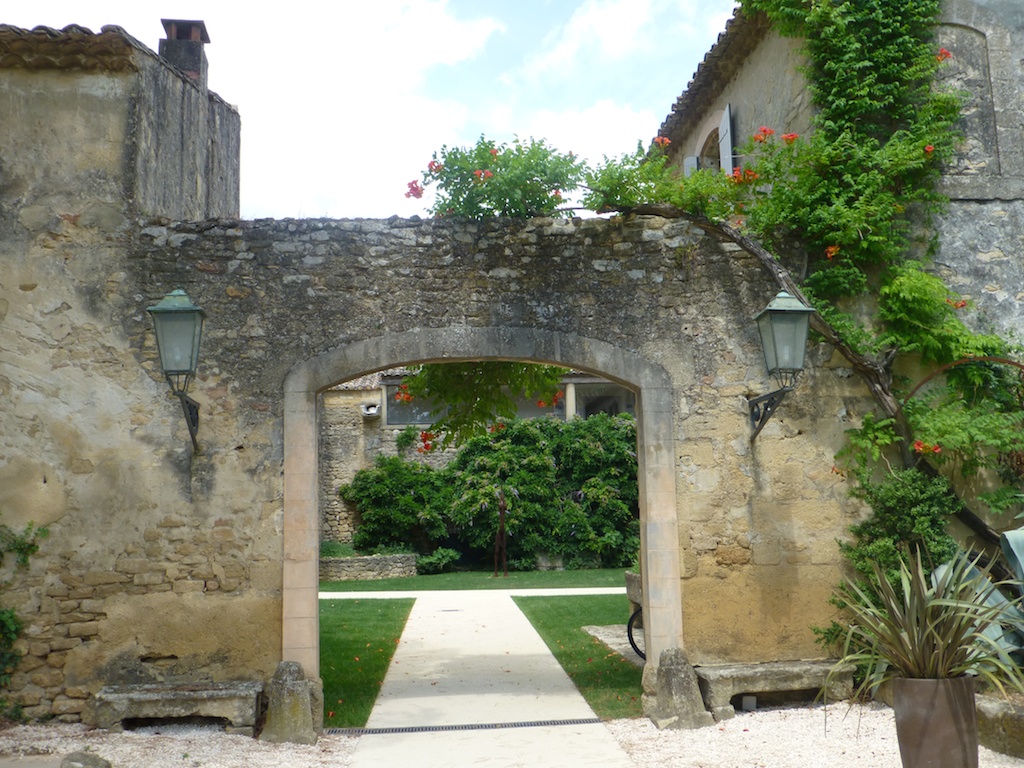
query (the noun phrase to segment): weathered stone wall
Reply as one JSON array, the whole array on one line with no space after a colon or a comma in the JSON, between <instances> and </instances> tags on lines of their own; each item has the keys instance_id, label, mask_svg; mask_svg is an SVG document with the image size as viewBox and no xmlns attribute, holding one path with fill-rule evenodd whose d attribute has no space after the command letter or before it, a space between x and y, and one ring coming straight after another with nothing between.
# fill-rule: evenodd
<instances>
[{"instance_id":1,"label":"weathered stone wall","mask_svg":"<svg viewBox=\"0 0 1024 768\"><path fill-rule=\"evenodd\" d=\"M30 227L46 223L37 219L72 201L86 225L100 220L101 227L117 226L125 215L159 215L181 220L239 215L240 118L236 109L189 78L123 32L115 30L92 34L82 31L36 31L0 26L0 147L5 195L22 200L21 214ZM70 187L57 182L64 180L75 181Z\"/></svg>"},{"instance_id":2,"label":"weathered stone wall","mask_svg":"<svg viewBox=\"0 0 1024 768\"><path fill-rule=\"evenodd\" d=\"M968 100L960 126L965 136L957 157L943 179L943 190L952 200L949 211L939 221L940 247L934 264L950 285L973 301L979 312L967 316L979 328L1018 336L1024 328L1024 150L1024 133L1019 129L1024 119L1024 92L1018 53L1024 45L1024 6L990 0L946 0L943 25L938 31L938 42L952 53L939 74L948 86L967 94Z\"/></svg>"},{"instance_id":3,"label":"weathered stone wall","mask_svg":"<svg viewBox=\"0 0 1024 768\"><path fill-rule=\"evenodd\" d=\"M322 540L351 543L358 520L358 514L354 507L341 499L338 493L340 487L352 481L359 470L373 467L379 455L391 456L402 455L406 458L436 468L444 467L455 453L455 449L437 450L427 454L419 454L414 446L399 451L396 441L403 427L385 425L383 414L373 419L363 418L362 405L374 403L380 404L382 394L380 389L366 390L355 388L329 390L321 394L318 412L319 423L319 491Z\"/></svg>"},{"instance_id":4,"label":"weathered stone wall","mask_svg":"<svg viewBox=\"0 0 1024 768\"><path fill-rule=\"evenodd\" d=\"M239 216L240 136L240 116L236 109L217 96L184 77L168 77L166 64L158 57L139 54L140 72L134 83L131 137L135 152L131 194L139 214L160 215L175 219L196 219Z\"/></svg>"},{"instance_id":5,"label":"weathered stone wall","mask_svg":"<svg viewBox=\"0 0 1024 768\"><path fill-rule=\"evenodd\" d=\"M115 230L126 224L125 146L129 143L128 131L132 77L123 73L70 73L54 70L32 71L0 70L0 185L5 205L0 210L0 217L8 227L19 221L23 231L47 232L54 249L60 244L60 215L78 217L74 223L104 231Z\"/></svg>"},{"instance_id":6,"label":"weathered stone wall","mask_svg":"<svg viewBox=\"0 0 1024 768\"><path fill-rule=\"evenodd\" d=\"M940 221L941 246L934 266L950 286L972 301L976 311L964 316L981 330L995 330L1011 338L1019 339L1024 327L1024 178L1021 178L1021 199L981 201L957 200L952 202L948 212Z\"/></svg>"},{"instance_id":7,"label":"weathered stone wall","mask_svg":"<svg viewBox=\"0 0 1024 768\"><path fill-rule=\"evenodd\" d=\"M386 555L340 558L321 558L319 564L319 579L324 581L375 580L390 578L416 576L416 555Z\"/></svg>"},{"instance_id":8,"label":"weathered stone wall","mask_svg":"<svg viewBox=\"0 0 1024 768\"><path fill-rule=\"evenodd\" d=\"M657 219L617 220L504 222L462 225L441 221L298 221L154 225L143 229L131 258L133 293L155 297L180 284L205 308L209 318L197 399L212 411L200 435L209 453L231 449L224 434L238 433L238 425L218 421L236 412L226 401L266 404L270 415L278 413L280 382L292 364L341 344L421 327L526 325L582 334L640 351L670 371L679 387L678 422L680 514L688 631L694 657L709 660L816 654L808 628L827 606L827 594L835 580L835 540L857 512L831 468L846 416L864 397L846 369L820 369L805 379L814 394L794 397L751 449L745 398L766 388L750 317L773 293L754 262L737 251L721 250L683 225ZM138 313L123 320L139 348L147 344L148 326ZM420 359L437 359L459 351L424 348ZM749 622L752 613L760 618L757 631ZM786 641L773 647L765 635Z\"/></svg>"},{"instance_id":9,"label":"weathered stone wall","mask_svg":"<svg viewBox=\"0 0 1024 768\"><path fill-rule=\"evenodd\" d=\"M17 577L3 598L24 616L23 661L12 677L13 698L31 716L88 717L88 697L105 683L192 679L268 679L281 654L281 483L272 471L261 479L226 456L195 461L175 432L182 418L158 378L146 373L116 317L123 311L143 313L139 296L125 288L126 262L136 210L174 215L207 215L206 195L217 197L210 212L237 212L237 113L211 95L202 93L122 33L36 33L0 28L0 392L7 406L0 410L0 516L15 529L31 521L51 529L28 573L2 573L3 578ZM235 132L233 140L182 127L182 112L204 110L222 134ZM219 158L196 159L210 142L219 142ZM182 192L174 199L140 188L148 185ZM179 157L169 148L172 135L182 149ZM198 177L210 173L221 180L208 183ZM159 153L166 165L149 162Z\"/></svg>"},{"instance_id":10,"label":"weathered stone wall","mask_svg":"<svg viewBox=\"0 0 1024 768\"><path fill-rule=\"evenodd\" d=\"M53 255L52 232L9 227L0 241L8 251L20 238L20 257L0 259L0 282L11 297L1 329L4 348L19 350L18 362L4 361L13 407L4 413L5 491L12 521L49 521L52 531L30 573L11 595L28 623L28 665L47 664L18 674L19 693L40 712L106 683L205 677L269 677L280 651L282 385L291 366L342 343L418 328L533 326L595 338L636 351L669 371L677 385L678 480L687 640L694 660L764 660L816 654L808 628L827 611L826 594L836 575L834 540L858 512L830 470L846 414L864 404L864 394L845 368L815 370L751 448L745 398L767 387L750 317L774 292L752 259L722 248L679 223L659 219L461 223L409 220L150 223L135 231L102 232L59 217L61 245ZM209 317L194 395L201 405L200 454L193 455L177 403L167 397L144 308L173 287L184 287ZM460 350L425 347L416 359L441 359ZM63 337L47 334L54 308L63 319ZM74 270L49 271L54 256L71 260Z\"/></svg>"},{"instance_id":11,"label":"weathered stone wall","mask_svg":"<svg viewBox=\"0 0 1024 768\"><path fill-rule=\"evenodd\" d=\"M3 598L25 619L24 660L14 676L14 697L30 714L90 721L89 696L108 683L270 678L284 647L303 647L316 664L315 609L299 617L288 613L287 583L316 590L315 544L302 540L286 558L285 445L287 397L307 393L288 374L313 368L314 390L388 366L490 355L479 340L493 340L496 356L569 365L639 388L638 414L651 432L671 421L669 459L640 479L657 521L644 529L646 561L660 585L682 583L683 634L693 662L768 661L820 656L809 627L829 619L827 597L838 577L835 541L862 512L831 467L845 429L872 405L849 368L826 348L812 349L810 368L755 443L750 443L747 398L769 388L751 318L776 292L756 261L681 224L654 218L461 222L417 220L192 221L135 218L135 207L164 206L159 192L134 182L140 156L158 157L164 139L131 134L132 69L115 72L1 71L0 96L0 391L0 515L15 527L34 520L52 529L27 573L16 573ZM208 321L194 396L201 406L200 451L194 455L177 401L167 397L145 308L179 286L206 310ZM1020 254L1008 236L1018 208L1010 201L989 206L996 236L981 273L943 254L942 264L975 286L1001 286L978 294L1019 315L1020 296L1010 297ZM315 469L318 455L315 427L302 454ZM680 574L658 571L672 561L676 536L683 566ZM980 220L961 200L950 215ZM655 612L678 612L678 605L651 603ZM663 387L643 392L644 376ZM1014 165L1000 155L1001 174Z\"/></svg>"},{"instance_id":12,"label":"weathered stone wall","mask_svg":"<svg viewBox=\"0 0 1024 768\"><path fill-rule=\"evenodd\" d=\"M330 390L322 394L319 412L320 426L319 466L320 476L321 539L351 543L355 528L354 510L338 496L338 489L351 481L358 470L371 466L377 454L384 452L384 440L392 435L392 430L380 429L380 417L370 423L362 418L361 406L367 400L363 392L340 390Z\"/></svg>"}]
</instances>

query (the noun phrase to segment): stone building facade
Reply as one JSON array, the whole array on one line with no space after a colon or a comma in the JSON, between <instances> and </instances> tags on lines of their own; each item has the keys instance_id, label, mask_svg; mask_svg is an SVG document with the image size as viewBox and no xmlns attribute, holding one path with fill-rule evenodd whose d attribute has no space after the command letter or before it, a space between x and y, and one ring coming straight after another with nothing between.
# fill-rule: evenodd
<instances>
[{"instance_id":1,"label":"stone building facade","mask_svg":"<svg viewBox=\"0 0 1024 768\"><path fill-rule=\"evenodd\" d=\"M313 680L320 676L317 595L321 412L333 386L388 368L431 361L506 359L559 364L625 385L636 397L648 684L661 650L684 646L694 663L751 662L813 658L821 654L809 628L831 617L828 595L839 577L835 541L863 512L831 469L846 427L872 405L867 391L828 347L813 347L797 390L753 443L746 401L769 387L752 318L778 290L756 260L677 221L640 217L469 223L443 220L238 220L237 211L238 114L196 78L146 49L118 28L34 31L0 27L0 429L0 516L14 528L31 521L51 528L28 572L3 571L13 581L2 597L26 622L11 694L30 715L93 722L93 697L105 684L268 680L280 660L299 661ZM167 394L146 309L174 288L183 288L208 315L198 377L191 394L200 404L199 452L194 452L177 403ZM1007 243L982 280L997 284L1019 254ZM375 450L357 430L345 431L358 452Z\"/></svg>"},{"instance_id":2,"label":"stone building facade","mask_svg":"<svg viewBox=\"0 0 1024 768\"><path fill-rule=\"evenodd\" d=\"M964 136L956 160L945 170L941 190L951 201L948 212L938 220L939 250L933 263L950 285L977 304L983 317L980 323L1012 335L1024 327L1024 230L1021 226L1024 209L1024 91L1021 87L1024 68L1019 52L1024 44L1024 6L1012 0L945 0L936 37L936 49L946 48L952 55L939 70L940 85L965 93L967 100L960 126ZM804 63L800 40L780 36L760 14L749 18L739 13L712 49L662 125L659 133L671 139L670 155L678 166L701 165L698 159L712 155L711 161L724 165L718 153L740 160L733 152L763 125L785 132L808 133L813 110L801 68Z\"/></svg>"}]
</instances>

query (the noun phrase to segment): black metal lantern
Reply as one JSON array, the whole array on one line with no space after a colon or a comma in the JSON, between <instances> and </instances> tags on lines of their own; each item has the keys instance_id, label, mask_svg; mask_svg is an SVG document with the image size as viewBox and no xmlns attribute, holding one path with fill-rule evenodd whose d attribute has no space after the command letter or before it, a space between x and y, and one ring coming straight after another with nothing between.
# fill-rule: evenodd
<instances>
[{"instance_id":1,"label":"black metal lantern","mask_svg":"<svg viewBox=\"0 0 1024 768\"><path fill-rule=\"evenodd\" d=\"M201 308L194 304L183 290L177 289L165 296L157 305L146 308L153 320L161 366L173 395L180 399L189 429L194 448L198 450L197 436L198 424L198 403L187 396L189 386L196 372L205 314Z\"/></svg>"},{"instance_id":2,"label":"black metal lantern","mask_svg":"<svg viewBox=\"0 0 1024 768\"><path fill-rule=\"evenodd\" d=\"M754 318L757 323L768 373L778 382L780 390L749 400L751 423L754 430L751 441L757 436L788 392L794 389L798 372L803 371L810 316L815 311L787 292L782 291Z\"/></svg>"}]
</instances>

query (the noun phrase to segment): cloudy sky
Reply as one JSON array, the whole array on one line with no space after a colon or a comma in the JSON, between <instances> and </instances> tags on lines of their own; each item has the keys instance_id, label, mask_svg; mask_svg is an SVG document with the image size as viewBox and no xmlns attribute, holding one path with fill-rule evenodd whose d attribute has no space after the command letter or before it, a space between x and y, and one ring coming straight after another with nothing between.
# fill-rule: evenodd
<instances>
[{"instance_id":1,"label":"cloudy sky","mask_svg":"<svg viewBox=\"0 0 1024 768\"><path fill-rule=\"evenodd\" d=\"M10 5L0 12L0 22L23 27L81 25L97 31L105 24L117 24L154 51L164 34L160 18L203 19L209 33L210 88L241 111L242 123L241 214L245 217L381 217L423 214L425 201L404 198L407 182L418 177L440 145L470 145L482 134L499 141L535 137L594 161L633 150L638 140L648 144L734 10L735 0L351 0L278 2L211 0L46 0Z\"/></svg>"}]
</instances>

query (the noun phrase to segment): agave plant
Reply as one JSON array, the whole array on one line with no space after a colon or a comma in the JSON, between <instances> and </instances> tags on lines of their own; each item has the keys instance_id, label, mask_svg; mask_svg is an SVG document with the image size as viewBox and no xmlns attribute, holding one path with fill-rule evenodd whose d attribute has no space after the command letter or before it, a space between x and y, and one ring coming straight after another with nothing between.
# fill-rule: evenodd
<instances>
[{"instance_id":1,"label":"agave plant","mask_svg":"<svg viewBox=\"0 0 1024 768\"><path fill-rule=\"evenodd\" d=\"M857 690L859 696L894 678L942 679L974 674L1006 695L1006 685L1024 693L1024 676L1001 638L1014 630L1014 623L1020 620L1020 598L1004 599L1000 589L1021 583L990 580L990 566L980 567L980 555L973 558L962 552L932 574L926 569L921 554L915 551L900 566L898 584L891 584L876 566L877 589L873 590L847 579L839 595L852 615L847 625L842 656L833 671L855 666L864 674Z\"/></svg>"}]
</instances>

